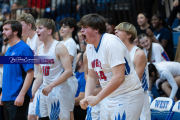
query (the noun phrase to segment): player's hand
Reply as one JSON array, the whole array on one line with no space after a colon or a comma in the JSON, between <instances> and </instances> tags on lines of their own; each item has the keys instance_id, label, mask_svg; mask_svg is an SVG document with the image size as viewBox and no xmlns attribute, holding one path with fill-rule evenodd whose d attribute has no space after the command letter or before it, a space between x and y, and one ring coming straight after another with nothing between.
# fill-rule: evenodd
<instances>
[{"instance_id":1,"label":"player's hand","mask_svg":"<svg viewBox=\"0 0 180 120\"><path fill-rule=\"evenodd\" d=\"M14 105L18 106L22 106L24 102L24 96L19 94L16 99L14 103Z\"/></svg>"},{"instance_id":2,"label":"player's hand","mask_svg":"<svg viewBox=\"0 0 180 120\"><path fill-rule=\"evenodd\" d=\"M43 88L42 92L45 96L49 96L47 95L52 91L53 87L49 84L49 85Z\"/></svg>"},{"instance_id":3,"label":"player's hand","mask_svg":"<svg viewBox=\"0 0 180 120\"><path fill-rule=\"evenodd\" d=\"M82 99L80 102L80 104L81 108L85 110L85 108L86 110L88 106L88 102L87 99Z\"/></svg>"},{"instance_id":4,"label":"player's hand","mask_svg":"<svg viewBox=\"0 0 180 120\"><path fill-rule=\"evenodd\" d=\"M98 100L97 96L88 96L87 99L89 105L93 107L93 106L97 105L100 101Z\"/></svg>"},{"instance_id":5,"label":"player's hand","mask_svg":"<svg viewBox=\"0 0 180 120\"><path fill-rule=\"evenodd\" d=\"M177 7L179 5L179 1L174 1L173 4L174 7Z\"/></svg>"},{"instance_id":6,"label":"player's hand","mask_svg":"<svg viewBox=\"0 0 180 120\"><path fill-rule=\"evenodd\" d=\"M149 37L153 37L154 35L154 33L149 29L147 29L146 32L147 33Z\"/></svg>"},{"instance_id":7,"label":"player's hand","mask_svg":"<svg viewBox=\"0 0 180 120\"><path fill-rule=\"evenodd\" d=\"M3 105L3 102L1 100L2 97L0 95L0 105Z\"/></svg>"},{"instance_id":8,"label":"player's hand","mask_svg":"<svg viewBox=\"0 0 180 120\"><path fill-rule=\"evenodd\" d=\"M33 101L35 95L36 94L32 93L32 99L30 99L30 102L34 102Z\"/></svg>"}]
</instances>

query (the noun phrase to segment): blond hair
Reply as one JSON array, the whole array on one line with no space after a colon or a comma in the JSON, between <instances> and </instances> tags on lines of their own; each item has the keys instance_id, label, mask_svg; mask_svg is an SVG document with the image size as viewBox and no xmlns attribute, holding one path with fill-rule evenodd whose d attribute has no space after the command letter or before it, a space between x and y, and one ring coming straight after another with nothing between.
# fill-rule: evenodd
<instances>
[{"instance_id":1,"label":"blond hair","mask_svg":"<svg viewBox=\"0 0 180 120\"><path fill-rule=\"evenodd\" d=\"M47 29L51 29L52 31L51 35L54 36L55 32L55 22L51 19L45 18L43 18L39 20L36 24L36 26L42 25L43 26L47 28Z\"/></svg>"},{"instance_id":2,"label":"blond hair","mask_svg":"<svg viewBox=\"0 0 180 120\"><path fill-rule=\"evenodd\" d=\"M124 31L128 34L131 34L132 35L130 39L130 41L132 44L135 39L136 39L137 35L137 31L134 25L131 24L127 22L123 22L121 23L114 28L116 29L120 29L118 30Z\"/></svg>"},{"instance_id":3,"label":"blond hair","mask_svg":"<svg viewBox=\"0 0 180 120\"><path fill-rule=\"evenodd\" d=\"M22 21L23 21L27 24L31 24L31 29L35 30L35 22L34 18L31 14L25 13L22 14L17 17L17 21L21 22Z\"/></svg>"}]
</instances>

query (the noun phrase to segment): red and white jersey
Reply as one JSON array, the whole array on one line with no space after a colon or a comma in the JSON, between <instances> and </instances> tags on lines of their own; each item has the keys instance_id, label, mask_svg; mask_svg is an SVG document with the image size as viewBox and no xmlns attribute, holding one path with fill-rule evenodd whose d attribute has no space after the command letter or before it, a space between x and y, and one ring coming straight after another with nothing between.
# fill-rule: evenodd
<instances>
[{"instance_id":1,"label":"red and white jersey","mask_svg":"<svg viewBox=\"0 0 180 120\"><path fill-rule=\"evenodd\" d=\"M37 44L38 36L36 32L32 39L31 40L28 36L26 43L28 44L26 45L29 45L33 52L34 56L38 55L37 54ZM34 65L34 77L37 77L39 69L38 65Z\"/></svg>"},{"instance_id":2,"label":"red and white jersey","mask_svg":"<svg viewBox=\"0 0 180 120\"><path fill-rule=\"evenodd\" d=\"M126 47L122 41L117 37L116 36L111 34L106 33L102 35L102 36L98 46L97 49L92 45L90 44L87 45L86 50L87 51L88 67L90 69L94 69L94 70L99 77L99 80L102 88L105 88L113 76L112 69L114 67L121 64L125 64L125 80L114 92L109 95L109 97L112 97L120 95L131 91L137 89L141 87L140 81L135 71L131 61L129 53Z\"/></svg>"},{"instance_id":3,"label":"red and white jersey","mask_svg":"<svg viewBox=\"0 0 180 120\"><path fill-rule=\"evenodd\" d=\"M142 87L144 90L145 92L149 87L149 78L148 65L145 66L147 67L145 67L143 75L141 79ZM135 46L131 49L130 54L131 59L133 66L134 64L134 68L135 68L134 59L137 59L133 57L136 55L135 54L137 50L137 49L141 49L139 47Z\"/></svg>"},{"instance_id":4,"label":"red and white jersey","mask_svg":"<svg viewBox=\"0 0 180 120\"><path fill-rule=\"evenodd\" d=\"M46 62L49 61L47 62L52 64L40 64L43 74L43 85L46 86L53 82L53 81L57 80L58 77L63 73L64 69L60 61L61 60L58 60L55 54L55 51L57 44L62 44L60 43L56 40L55 39L51 46L48 52L46 53L44 53L43 48L44 48L44 44L43 43L40 47L38 56L45 56L46 58L45 60Z\"/></svg>"},{"instance_id":5,"label":"red and white jersey","mask_svg":"<svg viewBox=\"0 0 180 120\"><path fill-rule=\"evenodd\" d=\"M72 65L73 71L73 73L75 73L76 65L77 53L77 49L76 44L73 38L70 38L65 41L61 41L61 43L63 43L66 47L68 49L69 55L73 56L73 58L74 56Z\"/></svg>"},{"instance_id":6,"label":"red and white jersey","mask_svg":"<svg viewBox=\"0 0 180 120\"><path fill-rule=\"evenodd\" d=\"M152 43L152 52L151 63L152 61L155 66L156 64L161 62L164 61L170 61L170 60L167 54L164 49L160 44L156 43ZM142 50L145 52L146 56L148 55L148 51L145 49Z\"/></svg>"}]
</instances>

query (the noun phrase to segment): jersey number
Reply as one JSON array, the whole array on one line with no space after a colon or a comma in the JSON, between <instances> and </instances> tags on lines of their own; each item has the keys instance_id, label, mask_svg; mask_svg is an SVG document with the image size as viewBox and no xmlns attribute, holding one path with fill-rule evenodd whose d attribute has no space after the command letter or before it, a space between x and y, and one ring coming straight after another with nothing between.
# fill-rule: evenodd
<instances>
[{"instance_id":1,"label":"jersey number","mask_svg":"<svg viewBox=\"0 0 180 120\"><path fill-rule=\"evenodd\" d=\"M44 76L48 76L49 74L50 66L43 66L43 74Z\"/></svg>"},{"instance_id":2,"label":"jersey number","mask_svg":"<svg viewBox=\"0 0 180 120\"><path fill-rule=\"evenodd\" d=\"M97 72L96 70L96 73L101 81L103 79L105 82L107 79L107 78L102 70L101 72L100 70L99 75Z\"/></svg>"}]
</instances>

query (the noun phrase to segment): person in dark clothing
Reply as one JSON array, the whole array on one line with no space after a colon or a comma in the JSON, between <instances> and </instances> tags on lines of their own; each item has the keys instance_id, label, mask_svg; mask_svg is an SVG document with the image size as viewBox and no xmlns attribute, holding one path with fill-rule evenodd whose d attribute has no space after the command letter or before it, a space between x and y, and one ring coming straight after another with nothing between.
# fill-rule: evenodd
<instances>
[{"instance_id":1,"label":"person in dark clothing","mask_svg":"<svg viewBox=\"0 0 180 120\"><path fill-rule=\"evenodd\" d=\"M152 23L152 25L155 29L155 31L153 32L149 30L148 31L148 37L149 35L153 42L155 42L161 44L164 49L168 55L171 61L175 60L174 59L174 48L173 43L172 34L171 30L164 21L162 17L163 16L157 15L153 15L151 23Z\"/></svg>"},{"instance_id":2,"label":"person in dark clothing","mask_svg":"<svg viewBox=\"0 0 180 120\"><path fill-rule=\"evenodd\" d=\"M144 34L148 35L146 31L148 30L146 29L151 29L149 30L154 31L155 30L152 25L148 23L148 19L149 21L148 16L146 13L139 13L137 17L137 22L139 26L137 28L137 35Z\"/></svg>"}]
</instances>

